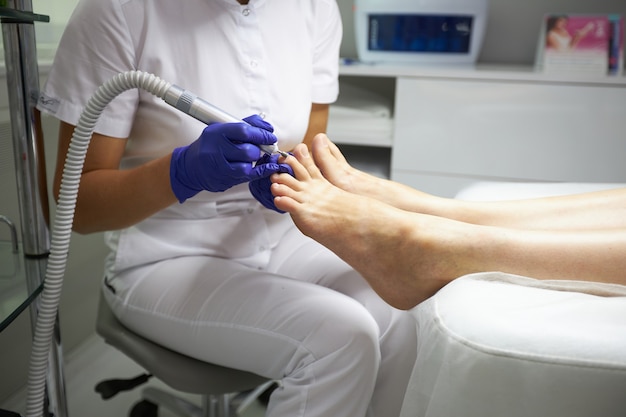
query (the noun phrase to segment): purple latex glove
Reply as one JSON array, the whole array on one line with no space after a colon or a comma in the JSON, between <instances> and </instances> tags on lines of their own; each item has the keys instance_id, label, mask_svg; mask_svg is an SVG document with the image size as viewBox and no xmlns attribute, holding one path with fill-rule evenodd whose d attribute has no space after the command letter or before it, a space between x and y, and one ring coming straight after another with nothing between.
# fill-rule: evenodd
<instances>
[{"instance_id":1,"label":"purple latex glove","mask_svg":"<svg viewBox=\"0 0 626 417\"><path fill-rule=\"evenodd\" d=\"M270 190L271 182L269 175L258 179L254 180L249 183L249 189L253 196L266 208L282 213L285 213L274 205L274 197ZM270 155L265 154L257 163L257 167L262 166L266 166L267 171L271 173L288 173L293 176L295 175L290 165L282 163L278 163L279 155L276 154Z\"/></svg>"},{"instance_id":2,"label":"purple latex glove","mask_svg":"<svg viewBox=\"0 0 626 417\"><path fill-rule=\"evenodd\" d=\"M272 174L266 166L254 164L261 157L262 151L255 145L267 145L275 143L278 139L272 134L273 129L271 125L255 114L243 120L249 123L216 123L207 126L197 140L187 146L176 148L173 152L170 165L170 179L172 190L181 203L203 190L215 192L224 191L235 185L267 176Z\"/></svg>"}]
</instances>

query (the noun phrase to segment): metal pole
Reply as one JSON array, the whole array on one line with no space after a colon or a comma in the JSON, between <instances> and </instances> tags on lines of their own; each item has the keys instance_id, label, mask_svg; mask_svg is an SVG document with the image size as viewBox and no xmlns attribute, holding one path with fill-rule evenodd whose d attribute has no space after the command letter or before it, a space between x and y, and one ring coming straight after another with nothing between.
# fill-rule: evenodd
<instances>
[{"instance_id":1,"label":"metal pole","mask_svg":"<svg viewBox=\"0 0 626 417\"><path fill-rule=\"evenodd\" d=\"M34 20L48 21L47 16L32 14L32 0L9 0L0 3L2 7L2 25L8 93L9 99L18 196L20 210L22 242L25 256L25 271L28 290L30 294L39 287L45 278L47 259L50 248L49 209L43 140L39 115L35 107L39 96L39 76L36 49ZM47 381L47 410L43 410L44 415L67 417L67 405L62 367L63 363L58 317L54 339L50 350ZM31 304L31 324L34 332L37 313L37 302Z\"/></svg>"}]
</instances>

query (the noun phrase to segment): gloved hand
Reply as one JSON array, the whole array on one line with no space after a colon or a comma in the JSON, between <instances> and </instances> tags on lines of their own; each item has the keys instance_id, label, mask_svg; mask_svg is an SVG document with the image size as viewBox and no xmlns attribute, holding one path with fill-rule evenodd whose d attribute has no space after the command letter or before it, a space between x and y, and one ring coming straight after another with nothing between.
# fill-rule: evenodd
<instances>
[{"instance_id":1,"label":"gloved hand","mask_svg":"<svg viewBox=\"0 0 626 417\"><path fill-rule=\"evenodd\" d=\"M254 180L249 183L249 189L252 195L265 207L280 213L285 213L274 205L274 197L270 189L271 184L270 175ZM265 154L257 163L257 166L267 166L266 170L272 173L278 172L281 173L288 173L294 177L294 172L290 165L278 162L280 155L276 154L270 155Z\"/></svg>"},{"instance_id":2,"label":"gloved hand","mask_svg":"<svg viewBox=\"0 0 626 417\"><path fill-rule=\"evenodd\" d=\"M170 179L172 190L181 203L203 190L215 192L224 191L235 185L271 175L273 171L268 171L269 167L253 164L261 157L262 151L255 145L267 145L275 143L277 139L273 133L273 127L258 116L254 115L243 120L249 123L219 123L208 125L197 140L187 146L176 148L173 152L170 164Z\"/></svg>"}]
</instances>

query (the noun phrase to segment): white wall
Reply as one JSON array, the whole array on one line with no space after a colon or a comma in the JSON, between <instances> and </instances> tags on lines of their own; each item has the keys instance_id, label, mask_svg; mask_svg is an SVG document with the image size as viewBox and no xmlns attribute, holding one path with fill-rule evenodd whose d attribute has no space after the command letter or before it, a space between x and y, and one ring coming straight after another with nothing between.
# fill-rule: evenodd
<instances>
[{"instance_id":1,"label":"white wall","mask_svg":"<svg viewBox=\"0 0 626 417\"><path fill-rule=\"evenodd\" d=\"M50 22L46 23L36 23L36 32L37 40L40 45L47 44L57 44L67 21L78 0L32 0L33 7L33 11L38 14L46 15L50 17Z\"/></svg>"}]
</instances>

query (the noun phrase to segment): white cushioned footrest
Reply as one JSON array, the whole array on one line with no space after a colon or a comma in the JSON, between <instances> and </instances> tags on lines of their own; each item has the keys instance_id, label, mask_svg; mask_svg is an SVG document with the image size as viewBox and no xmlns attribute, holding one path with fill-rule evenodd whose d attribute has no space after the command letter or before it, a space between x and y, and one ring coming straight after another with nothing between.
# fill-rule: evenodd
<instances>
[{"instance_id":1,"label":"white cushioned footrest","mask_svg":"<svg viewBox=\"0 0 626 417\"><path fill-rule=\"evenodd\" d=\"M576 194L611 189L626 187L625 183L575 183L543 182L512 182L482 181L473 183L459 191L456 197L457 199L478 201L501 200L512 200L530 198L536 198L561 195Z\"/></svg>"},{"instance_id":2,"label":"white cushioned footrest","mask_svg":"<svg viewBox=\"0 0 626 417\"><path fill-rule=\"evenodd\" d=\"M571 281L540 281L508 274L494 272L468 275L455 280L414 310L418 325L418 356L407 392L401 417L515 417L519 416L572 417L626 416L626 286Z\"/></svg>"}]
</instances>

